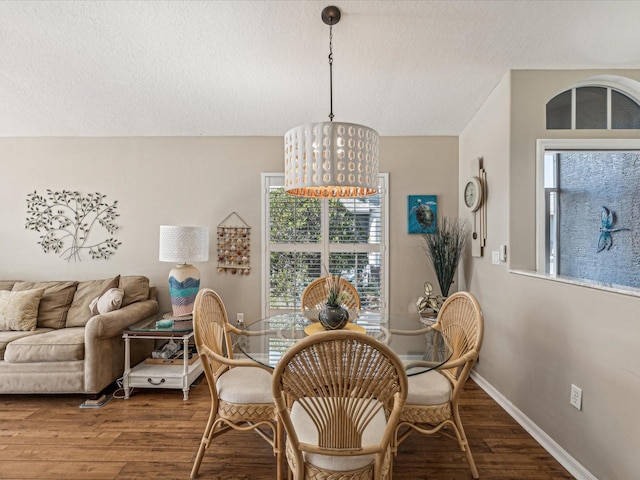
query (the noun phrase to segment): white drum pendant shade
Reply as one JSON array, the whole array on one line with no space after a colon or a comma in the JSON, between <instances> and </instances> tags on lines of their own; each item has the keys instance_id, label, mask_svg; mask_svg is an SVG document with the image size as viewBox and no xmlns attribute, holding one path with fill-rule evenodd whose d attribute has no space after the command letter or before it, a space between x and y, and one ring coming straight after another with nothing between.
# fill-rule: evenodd
<instances>
[{"instance_id":1,"label":"white drum pendant shade","mask_svg":"<svg viewBox=\"0 0 640 480\"><path fill-rule=\"evenodd\" d=\"M337 122L322 122L302 125L290 129L285 135L285 190L288 194L305 197L331 198L360 197L378 193L378 173L379 137L376 131L368 127L356 124Z\"/></svg>"}]
</instances>

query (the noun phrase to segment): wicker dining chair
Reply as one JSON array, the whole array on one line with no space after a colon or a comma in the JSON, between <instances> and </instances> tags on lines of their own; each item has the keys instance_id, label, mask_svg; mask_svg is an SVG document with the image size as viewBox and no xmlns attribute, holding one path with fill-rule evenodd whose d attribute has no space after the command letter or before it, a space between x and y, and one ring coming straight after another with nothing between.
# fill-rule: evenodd
<instances>
[{"instance_id":1,"label":"wicker dining chair","mask_svg":"<svg viewBox=\"0 0 640 480\"><path fill-rule=\"evenodd\" d=\"M327 275L311 281L302 293L301 304L302 311L309 320L314 321L318 321L318 315L326 303L328 295ZM360 296L355 286L343 277L339 277L343 289L349 294L349 299L342 304L349 312L351 320L355 314L359 313L361 306Z\"/></svg>"},{"instance_id":2,"label":"wicker dining chair","mask_svg":"<svg viewBox=\"0 0 640 480\"><path fill-rule=\"evenodd\" d=\"M406 398L407 378L402 362L387 346L364 334L341 330L314 334L298 342L288 349L274 370L272 384L272 394L287 435L286 456L289 468L295 480L309 480L328 479L353 480L390 478L392 461L391 447L397 422Z\"/></svg>"},{"instance_id":3,"label":"wicker dining chair","mask_svg":"<svg viewBox=\"0 0 640 480\"><path fill-rule=\"evenodd\" d=\"M231 429L243 431L253 430L262 436L272 447L277 460L277 477L281 478L281 465L278 445L280 427L278 426L276 409L271 394L271 370L252 361L234 359L231 333L239 334L242 332L229 323L225 307L219 295L211 289L201 289L194 300L193 322L195 342L204 371L211 395L211 406L209 416L192 469L191 478L197 477L204 454L213 439Z\"/></svg>"},{"instance_id":4,"label":"wicker dining chair","mask_svg":"<svg viewBox=\"0 0 640 480\"><path fill-rule=\"evenodd\" d=\"M409 377L409 392L396 430L393 448L396 455L398 445L413 431L428 434L440 433L457 441L461 450L465 453L473 478L478 480L479 476L459 414L458 399L463 386L478 356L482 342L484 329L482 312L476 299L470 292L458 292L450 295L441 308L436 323L431 328L439 331L453 353L449 360L438 369ZM447 427L451 427L453 434L447 431ZM414 366L421 362L413 362Z\"/></svg>"}]
</instances>

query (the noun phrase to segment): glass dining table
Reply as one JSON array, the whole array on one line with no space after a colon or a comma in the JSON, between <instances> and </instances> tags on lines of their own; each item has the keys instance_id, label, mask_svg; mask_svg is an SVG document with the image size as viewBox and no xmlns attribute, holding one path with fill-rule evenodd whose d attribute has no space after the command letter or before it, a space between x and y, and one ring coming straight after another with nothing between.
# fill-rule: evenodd
<instances>
[{"instance_id":1,"label":"glass dining table","mask_svg":"<svg viewBox=\"0 0 640 480\"><path fill-rule=\"evenodd\" d=\"M434 369L444 364L451 356L452 352L447 341L439 332L420 322L418 318L412 319L372 312L361 311L354 321L349 322L345 328L368 335L389 346L405 365L408 376L417 375ZM274 368L286 350L298 341L317 332L325 331L319 322L312 321L301 312L274 315L248 324L243 328L244 334L238 335L234 342L236 358L243 355L262 365ZM416 328L404 330L391 329L389 325L408 325Z\"/></svg>"}]
</instances>

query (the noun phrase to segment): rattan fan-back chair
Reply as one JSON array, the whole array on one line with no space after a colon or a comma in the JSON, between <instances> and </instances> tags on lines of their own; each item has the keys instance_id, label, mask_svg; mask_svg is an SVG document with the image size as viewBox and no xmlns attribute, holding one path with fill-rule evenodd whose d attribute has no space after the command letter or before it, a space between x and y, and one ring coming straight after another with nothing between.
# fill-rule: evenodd
<instances>
[{"instance_id":1,"label":"rattan fan-back chair","mask_svg":"<svg viewBox=\"0 0 640 480\"><path fill-rule=\"evenodd\" d=\"M301 304L302 312L312 321L318 321L318 315L326 303L328 295L327 276L323 276L312 281L304 290L301 299ZM350 320L353 320L354 315L360 312L361 304L360 297L355 286L343 277L339 277L343 290L349 293L350 298L342 304L349 312L350 316Z\"/></svg>"},{"instance_id":2,"label":"rattan fan-back chair","mask_svg":"<svg viewBox=\"0 0 640 480\"><path fill-rule=\"evenodd\" d=\"M273 371L272 393L287 435L286 454L288 464L295 480L312 480L327 479L354 480L390 478L392 461L391 447L397 422L406 398L407 378L402 362L387 346L364 334L342 330L314 334L298 342L287 351Z\"/></svg>"},{"instance_id":3,"label":"rattan fan-back chair","mask_svg":"<svg viewBox=\"0 0 640 480\"><path fill-rule=\"evenodd\" d=\"M238 360L233 358L233 347L230 333L240 334L242 332L229 323L225 307L217 293L210 289L202 289L197 294L194 305L193 322L195 342L204 371L211 395L211 407L209 416L193 466L191 474L192 479L197 477L205 450L210 446L212 440L221 434L232 429L243 431L253 430L260 434L272 447L277 459L278 478L282 478L278 445L278 430L276 409L271 396L271 370L250 360Z\"/></svg>"},{"instance_id":4,"label":"rattan fan-back chair","mask_svg":"<svg viewBox=\"0 0 640 480\"><path fill-rule=\"evenodd\" d=\"M431 328L439 331L453 352L451 358L437 370L409 377L409 390L406 403L400 417L395 437L394 450L397 454L397 446L413 431L428 434L440 433L456 440L461 450L465 453L474 479L480 478L478 473L459 414L458 397L478 356L482 342L484 329L482 312L476 298L468 292L458 292L450 295L441 308L436 323ZM451 427L453 434L446 431L445 427ZM413 365L420 364L414 361Z\"/></svg>"}]
</instances>

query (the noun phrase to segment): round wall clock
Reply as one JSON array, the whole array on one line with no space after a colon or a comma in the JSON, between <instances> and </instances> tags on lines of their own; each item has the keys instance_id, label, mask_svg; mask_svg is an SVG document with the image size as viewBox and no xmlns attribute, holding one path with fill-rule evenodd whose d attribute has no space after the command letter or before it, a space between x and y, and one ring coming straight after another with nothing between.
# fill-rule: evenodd
<instances>
[{"instance_id":1,"label":"round wall clock","mask_svg":"<svg viewBox=\"0 0 640 480\"><path fill-rule=\"evenodd\" d=\"M466 206L473 212L477 211L481 205L483 197L482 184L479 178L474 176L469 179L466 184L464 188L464 201Z\"/></svg>"}]
</instances>

